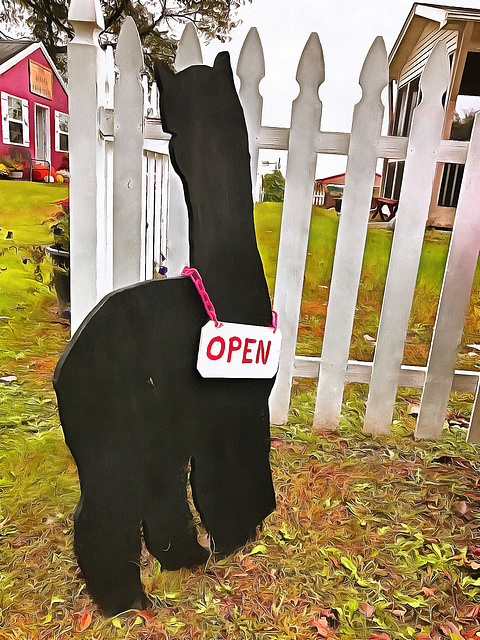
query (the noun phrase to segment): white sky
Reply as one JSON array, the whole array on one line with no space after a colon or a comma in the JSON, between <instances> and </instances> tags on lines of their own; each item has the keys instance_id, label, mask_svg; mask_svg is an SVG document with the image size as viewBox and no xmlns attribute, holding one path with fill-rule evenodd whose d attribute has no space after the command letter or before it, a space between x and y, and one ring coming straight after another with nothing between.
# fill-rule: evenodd
<instances>
[{"instance_id":1,"label":"white sky","mask_svg":"<svg viewBox=\"0 0 480 640\"><path fill-rule=\"evenodd\" d=\"M318 94L323 103L322 129L326 131L350 131L354 104L362 97L358 79L365 56L377 35L383 36L389 54L413 4L413 0L254 0L239 10L238 15L244 22L231 32L232 40L226 44L212 42L203 48L205 64L212 64L217 52L226 49L230 51L234 70L245 37L251 25L257 27L262 42L265 58L266 74L259 87L264 99L263 125L289 127L291 103L298 94L298 85L295 80L296 70L302 50L311 32L316 31L319 35L323 50L327 77ZM317 168L317 177L323 177L344 171L345 159L336 156L320 156ZM439 3L448 6L461 6L480 9L480 0L447 0ZM282 154L282 172L285 170L284 154L276 152L264 152L264 156L271 160ZM387 105L386 90L383 98Z\"/></svg>"}]
</instances>

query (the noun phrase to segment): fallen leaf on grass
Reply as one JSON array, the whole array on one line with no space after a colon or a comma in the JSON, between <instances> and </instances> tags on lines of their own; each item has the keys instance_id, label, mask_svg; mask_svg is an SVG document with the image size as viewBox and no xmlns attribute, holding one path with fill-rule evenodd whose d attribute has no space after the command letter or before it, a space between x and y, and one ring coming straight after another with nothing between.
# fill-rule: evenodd
<instances>
[{"instance_id":1,"label":"fallen leaf on grass","mask_svg":"<svg viewBox=\"0 0 480 640\"><path fill-rule=\"evenodd\" d=\"M437 589L433 588L424 587L420 590L424 593L425 596L429 597L434 595Z\"/></svg>"},{"instance_id":2,"label":"fallen leaf on grass","mask_svg":"<svg viewBox=\"0 0 480 640\"><path fill-rule=\"evenodd\" d=\"M450 621L446 621L446 622L440 625L440 629L446 636L451 638L452 634L457 635L460 639L461 637L460 629L454 623Z\"/></svg>"},{"instance_id":3,"label":"fallen leaf on grass","mask_svg":"<svg viewBox=\"0 0 480 640\"><path fill-rule=\"evenodd\" d=\"M415 416L419 414L420 410L420 405L416 403L411 403L413 404L409 404L408 409L408 413L413 416Z\"/></svg>"},{"instance_id":4,"label":"fallen leaf on grass","mask_svg":"<svg viewBox=\"0 0 480 640\"><path fill-rule=\"evenodd\" d=\"M322 617L336 619L335 613L333 613L331 609L322 609L324 608L320 609L320 613Z\"/></svg>"},{"instance_id":5,"label":"fallen leaf on grass","mask_svg":"<svg viewBox=\"0 0 480 640\"><path fill-rule=\"evenodd\" d=\"M256 545L248 555L252 555L261 554L265 553L267 551L267 547L265 545L261 544L257 545Z\"/></svg>"},{"instance_id":6,"label":"fallen leaf on grass","mask_svg":"<svg viewBox=\"0 0 480 640\"><path fill-rule=\"evenodd\" d=\"M384 632L383 632L379 634L375 633L371 634L370 639L368 640L391 640L391 636Z\"/></svg>"},{"instance_id":7,"label":"fallen leaf on grass","mask_svg":"<svg viewBox=\"0 0 480 640\"><path fill-rule=\"evenodd\" d=\"M358 610L362 613L368 618L372 617L372 616L375 611L375 607L365 602L364 602L359 605Z\"/></svg>"},{"instance_id":8,"label":"fallen leaf on grass","mask_svg":"<svg viewBox=\"0 0 480 640\"><path fill-rule=\"evenodd\" d=\"M331 631L329 628L327 619L325 617L321 617L318 619L312 618L309 622L310 626L316 628L318 635L327 639L330 635Z\"/></svg>"},{"instance_id":9,"label":"fallen leaf on grass","mask_svg":"<svg viewBox=\"0 0 480 640\"><path fill-rule=\"evenodd\" d=\"M466 501L463 500L458 502L455 506L455 510L458 514L463 515L465 515L469 510L470 512L470 507Z\"/></svg>"},{"instance_id":10,"label":"fallen leaf on grass","mask_svg":"<svg viewBox=\"0 0 480 640\"><path fill-rule=\"evenodd\" d=\"M147 622L156 616L155 615L153 612L146 610L141 610L140 612L139 610L137 616L139 616L141 617Z\"/></svg>"},{"instance_id":11,"label":"fallen leaf on grass","mask_svg":"<svg viewBox=\"0 0 480 640\"><path fill-rule=\"evenodd\" d=\"M82 618L80 625L80 631L83 631L88 628L92 620L92 615L89 613L85 613Z\"/></svg>"},{"instance_id":12,"label":"fallen leaf on grass","mask_svg":"<svg viewBox=\"0 0 480 640\"><path fill-rule=\"evenodd\" d=\"M0 522L0 529L4 527L10 520L11 516L9 515L5 517L5 519Z\"/></svg>"},{"instance_id":13,"label":"fallen leaf on grass","mask_svg":"<svg viewBox=\"0 0 480 640\"><path fill-rule=\"evenodd\" d=\"M474 607L466 614L467 619L468 618L477 618L480 612L480 606L478 605Z\"/></svg>"},{"instance_id":14,"label":"fallen leaf on grass","mask_svg":"<svg viewBox=\"0 0 480 640\"><path fill-rule=\"evenodd\" d=\"M198 537L197 540L200 545L205 548L208 549L210 548L210 537L207 533Z\"/></svg>"},{"instance_id":15,"label":"fallen leaf on grass","mask_svg":"<svg viewBox=\"0 0 480 640\"><path fill-rule=\"evenodd\" d=\"M179 621L176 617L171 617L170 619L165 622L165 627L168 631L173 632L177 632L181 629L187 625L183 622Z\"/></svg>"},{"instance_id":16,"label":"fallen leaf on grass","mask_svg":"<svg viewBox=\"0 0 480 640\"><path fill-rule=\"evenodd\" d=\"M398 617L402 617L405 615L406 611L406 610L399 609L395 609L391 611L392 614Z\"/></svg>"}]
</instances>

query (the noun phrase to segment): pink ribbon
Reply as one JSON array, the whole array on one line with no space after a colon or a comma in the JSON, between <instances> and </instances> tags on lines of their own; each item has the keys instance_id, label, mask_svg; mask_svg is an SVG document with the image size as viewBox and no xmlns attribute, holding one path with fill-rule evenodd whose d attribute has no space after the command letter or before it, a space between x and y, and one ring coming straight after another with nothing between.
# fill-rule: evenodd
<instances>
[{"instance_id":1,"label":"pink ribbon","mask_svg":"<svg viewBox=\"0 0 480 640\"><path fill-rule=\"evenodd\" d=\"M194 283L203 302L206 312L217 328L223 325L217 319L215 309L204 287L202 278L197 270L193 268L184 267L180 275L190 277ZM275 333L277 329L277 313L272 310L272 325Z\"/></svg>"}]
</instances>

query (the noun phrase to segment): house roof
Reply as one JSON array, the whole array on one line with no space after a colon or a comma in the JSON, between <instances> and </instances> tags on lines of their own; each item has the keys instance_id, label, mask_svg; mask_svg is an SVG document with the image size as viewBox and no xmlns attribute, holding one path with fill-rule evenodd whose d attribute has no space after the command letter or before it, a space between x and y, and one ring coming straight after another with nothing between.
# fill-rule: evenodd
<instances>
[{"instance_id":1,"label":"house roof","mask_svg":"<svg viewBox=\"0 0 480 640\"><path fill-rule=\"evenodd\" d=\"M20 40L6 39L2 38L0 41L0 75L4 73L14 66L23 59L35 51L40 49L64 91L68 94L66 85L54 63L42 43L34 42L27 40Z\"/></svg>"},{"instance_id":2,"label":"house roof","mask_svg":"<svg viewBox=\"0 0 480 640\"><path fill-rule=\"evenodd\" d=\"M0 65L2 64L31 45L33 41L27 40L20 40L4 39L0 39Z\"/></svg>"},{"instance_id":3,"label":"house roof","mask_svg":"<svg viewBox=\"0 0 480 640\"><path fill-rule=\"evenodd\" d=\"M345 172L343 173L334 175L323 178L319 178L315 179L315 183L327 183L338 178L345 178ZM381 174L375 173L375 182L376 182L381 178Z\"/></svg>"},{"instance_id":4,"label":"house roof","mask_svg":"<svg viewBox=\"0 0 480 640\"><path fill-rule=\"evenodd\" d=\"M455 7L449 6L426 3L414 3L407 18L391 51L388 59L391 78L398 76L402 67L424 29L429 22L438 23L438 30L442 29L448 25L452 25L450 28L455 28L451 23L465 22L469 21L480 22L480 9Z\"/></svg>"}]
</instances>

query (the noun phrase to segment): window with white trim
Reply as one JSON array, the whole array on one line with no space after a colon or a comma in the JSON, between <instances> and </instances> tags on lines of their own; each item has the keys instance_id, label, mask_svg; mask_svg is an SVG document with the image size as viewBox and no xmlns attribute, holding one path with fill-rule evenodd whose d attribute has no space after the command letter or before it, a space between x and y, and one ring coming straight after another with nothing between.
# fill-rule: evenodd
<instances>
[{"instance_id":1,"label":"window with white trim","mask_svg":"<svg viewBox=\"0 0 480 640\"><path fill-rule=\"evenodd\" d=\"M29 114L28 101L24 99L2 92L1 93L2 139L3 143L28 147L30 143L29 136Z\"/></svg>"},{"instance_id":2,"label":"window with white trim","mask_svg":"<svg viewBox=\"0 0 480 640\"><path fill-rule=\"evenodd\" d=\"M68 152L69 124L69 118L68 114L61 112L55 110L54 114L55 116L55 151L60 152Z\"/></svg>"}]
</instances>

